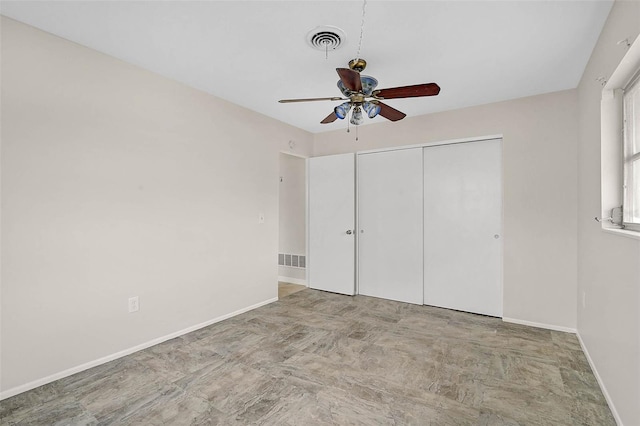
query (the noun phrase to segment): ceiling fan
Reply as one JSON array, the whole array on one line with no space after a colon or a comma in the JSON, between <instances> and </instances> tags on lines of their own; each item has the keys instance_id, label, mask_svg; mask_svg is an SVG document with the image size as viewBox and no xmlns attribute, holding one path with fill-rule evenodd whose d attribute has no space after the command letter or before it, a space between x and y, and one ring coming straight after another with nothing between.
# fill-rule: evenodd
<instances>
[{"instance_id":1,"label":"ceiling fan","mask_svg":"<svg viewBox=\"0 0 640 426\"><path fill-rule=\"evenodd\" d=\"M337 119L345 119L353 107L350 123L357 125L364 123L363 110L369 118L373 118L379 114L391 121L397 121L405 118L405 114L385 104L381 100L415 97L434 96L439 94L441 88L435 83L430 83L383 89L376 89L378 82L374 77L359 74L366 68L366 61L360 58L349 61L349 68L337 68L336 70L340 78L337 84L344 97L309 98L303 99L284 99L278 102L283 103L318 101L335 101L342 100L347 101L335 107L333 112L321 121L322 125L333 122Z\"/></svg>"}]
</instances>

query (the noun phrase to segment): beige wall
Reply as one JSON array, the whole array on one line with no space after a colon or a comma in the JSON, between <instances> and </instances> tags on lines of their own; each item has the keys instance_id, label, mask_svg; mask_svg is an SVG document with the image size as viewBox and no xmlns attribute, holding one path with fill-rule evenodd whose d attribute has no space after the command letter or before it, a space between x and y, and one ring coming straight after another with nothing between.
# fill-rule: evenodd
<instances>
[{"instance_id":1,"label":"beige wall","mask_svg":"<svg viewBox=\"0 0 640 426\"><path fill-rule=\"evenodd\" d=\"M281 181L279 185L279 253L306 255L306 159L285 154L280 154L280 175ZM306 269L279 266L279 277L287 277L302 281L306 281Z\"/></svg>"},{"instance_id":2,"label":"beige wall","mask_svg":"<svg viewBox=\"0 0 640 426\"><path fill-rule=\"evenodd\" d=\"M608 395L623 425L640 425L640 316L640 241L603 232L593 218L601 214L600 116L600 101L602 87L596 78L610 76L626 52L626 47L616 44L623 39L635 40L640 31L640 1L616 1L589 62L578 89L579 99L578 197L578 331ZM583 293L586 304L582 306Z\"/></svg>"},{"instance_id":3,"label":"beige wall","mask_svg":"<svg viewBox=\"0 0 640 426\"><path fill-rule=\"evenodd\" d=\"M576 155L577 133L577 95L575 90L561 92L417 117L409 117L397 123L386 122L364 126L359 131L359 141L355 142L355 133L341 130L314 135L314 156L384 147L389 147L487 135L503 134L504 238L504 317L563 328L574 329L576 325L576 248L577 168ZM427 98L412 102L430 102Z\"/></svg>"},{"instance_id":4,"label":"beige wall","mask_svg":"<svg viewBox=\"0 0 640 426\"><path fill-rule=\"evenodd\" d=\"M91 50L2 17L2 134L2 222L1 389L6 393L21 386L172 333L277 297L278 203L278 152L289 151L288 141L295 140L297 154L309 155L312 135ZM140 297L140 312L128 314L127 298L136 295ZM257 224L260 211L266 215L266 224Z\"/></svg>"}]
</instances>

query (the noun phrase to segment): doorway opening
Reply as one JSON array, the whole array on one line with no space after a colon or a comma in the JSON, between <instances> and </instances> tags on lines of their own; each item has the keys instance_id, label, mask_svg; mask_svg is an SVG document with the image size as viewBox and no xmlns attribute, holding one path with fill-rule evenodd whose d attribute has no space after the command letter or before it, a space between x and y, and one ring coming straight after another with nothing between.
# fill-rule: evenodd
<instances>
[{"instance_id":1,"label":"doorway opening","mask_svg":"<svg viewBox=\"0 0 640 426\"><path fill-rule=\"evenodd\" d=\"M280 152L279 157L279 236L278 259L278 297L282 298L306 288L307 284L306 268L307 264L306 243L306 159Z\"/></svg>"}]
</instances>

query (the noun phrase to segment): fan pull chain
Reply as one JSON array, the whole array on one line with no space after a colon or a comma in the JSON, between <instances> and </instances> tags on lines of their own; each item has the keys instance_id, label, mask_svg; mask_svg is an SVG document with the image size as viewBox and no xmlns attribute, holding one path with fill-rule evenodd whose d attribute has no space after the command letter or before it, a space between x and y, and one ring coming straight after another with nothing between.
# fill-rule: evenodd
<instances>
[{"instance_id":1,"label":"fan pull chain","mask_svg":"<svg viewBox=\"0 0 640 426\"><path fill-rule=\"evenodd\" d=\"M356 143L359 139L358 134L358 127L360 126L356 126L356 139L355 137Z\"/></svg>"},{"instance_id":2,"label":"fan pull chain","mask_svg":"<svg viewBox=\"0 0 640 426\"><path fill-rule=\"evenodd\" d=\"M367 0L363 0L362 12L362 16L360 32L357 54L356 55L356 59L361 59L360 56L364 28L365 22L365 16Z\"/></svg>"}]
</instances>

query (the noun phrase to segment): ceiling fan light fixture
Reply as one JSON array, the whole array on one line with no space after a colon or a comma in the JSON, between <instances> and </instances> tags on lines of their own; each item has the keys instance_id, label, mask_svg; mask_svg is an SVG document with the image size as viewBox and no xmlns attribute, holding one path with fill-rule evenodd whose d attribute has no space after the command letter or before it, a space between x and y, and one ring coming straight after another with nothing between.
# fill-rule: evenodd
<instances>
[{"instance_id":1,"label":"ceiling fan light fixture","mask_svg":"<svg viewBox=\"0 0 640 426\"><path fill-rule=\"evenodd\" d=\"M350 120L350 123L357 126L363 124L364 120L364 118L362 114L362 109L360 106L356 106L353 111L352 116Z\"/></svg>"},{"instance_id":2,"label":"ceiling fan light fixture","mask_svg":"<svg viewBox=\"0 0 640 426\"><path fill-rule=\"evenodd\" d=\"M339 119L344 119L347 115L349 112L351 108L351 104L350 102L346 102L334 108L334 112Z\"/></svg>"},{"instance_id":3,"label":"ceiling fan light fixture","mask_svg":"<svg viewBox=\"0 0 640 426\"><path fill-rule=\"evenodd\" d=\"M378 115L381 109L380 105L367 101L368 102L364 102L363 107L369 118L373 118Z\"/></svg>"},{"instance_id":4,"label":"ceiling fan light fixture","mask_svg":"<svg viewBox=\"0 0 640 426\"><path fill-rule=\"evenodd\" d=\"M362 90L365 96L371 96L373 90L377 87L378 83L377 79L374 78L370 76L365 75L361 75L360 78L361 80Z\"/></svg>"},{"instance_id":5,"label":"ceiling fan light fixture","mask_svg":"<svg viewBox=\"0 0 640 426\"><path fill-rule=\"evenodd\" d=\"M343 95L343 96L348 97L350 97L353 92L347 88L341 80L338 80L337 85L337 86Z\"/></svg>"}]
</instances>

